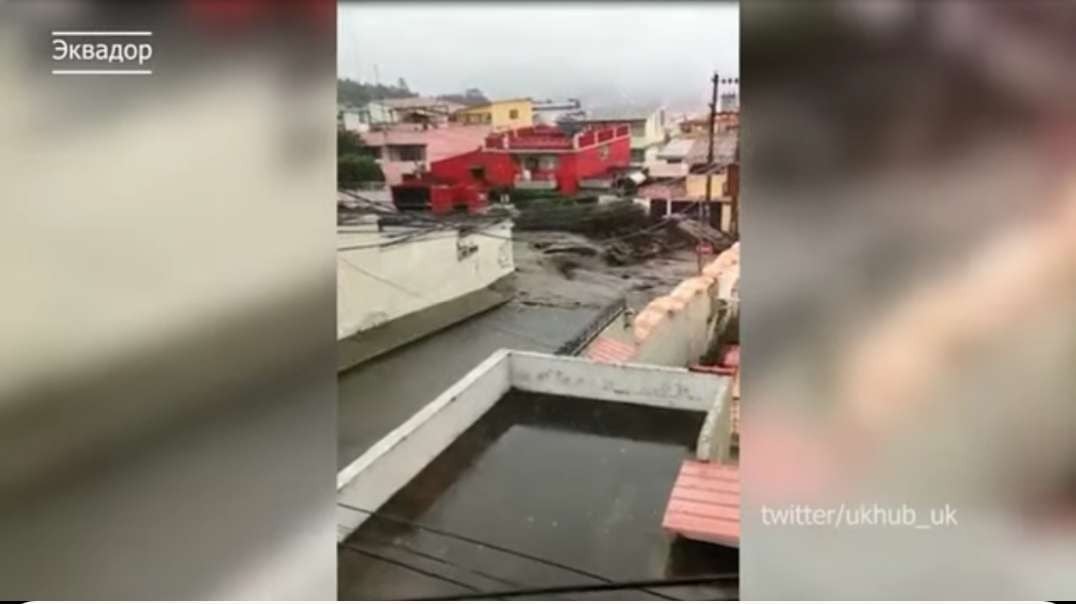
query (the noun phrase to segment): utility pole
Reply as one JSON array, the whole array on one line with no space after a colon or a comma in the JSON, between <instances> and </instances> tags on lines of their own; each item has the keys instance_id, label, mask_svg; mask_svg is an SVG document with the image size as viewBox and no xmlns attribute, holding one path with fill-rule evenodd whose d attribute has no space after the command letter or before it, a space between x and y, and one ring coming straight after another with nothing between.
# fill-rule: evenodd
<instances>
[{"instance_id":1,"label":"utility pole","mask_svg":"<svg viewBox=\"0 0 1076 604\"><path fill-rule=\"evenodd\" d=\"M706 227L711 226L712 178L714 159L714 144L719 78L718 72L714 72L711 79L712 85L708 130L708 148L706 170L706 180L705 199L699 213L701 223ZM703 245L701 236L697 240L696 250L698 269L701 275L703 262Z\"/></svg>"},{"instance_id":2,"label":"utility pole","mask_svg":"<svg viewBox=\"0 0 1076 604\"><path fill-rule=\"evenodd\" d=\"M711 78L712 84L712 95L710 105L710 110L708 128L708 136L707 173L705 195L705 204L703 212L704 222L707 226L710 226L710 219L712 196L712 177L714 161L714 149L715 127L717 112L717 106L719 79L719 76L716 71Z\"/></svg>"},{"instance_id":3,"label":"utility pole","mask_svg":"<svg viewBox=\"0 0 1076 604\"><path fill-rule=\"evenodd\" d=\"M729 171L728 178L731 197L730 233L737 239L739 239L740 209L740 147L737 141L734 163L729 166Z\"/></svg>"}]
</instances>

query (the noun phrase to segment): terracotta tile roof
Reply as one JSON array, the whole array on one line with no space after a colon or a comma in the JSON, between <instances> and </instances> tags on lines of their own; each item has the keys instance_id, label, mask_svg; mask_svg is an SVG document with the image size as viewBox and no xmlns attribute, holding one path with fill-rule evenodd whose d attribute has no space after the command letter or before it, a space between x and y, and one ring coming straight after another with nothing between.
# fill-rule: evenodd
<instances>
[{"instance_id":1,"label":"terracotta tile roof","mask_svg":"<svg viewBox=\"0 0 1076 604\"><path fill-rule=\"evenodd\" d=\"M631 344L618 341L608 337L598 337L589 345L584 353L585 357L591 360L606 363L624 363L633 359L638 352L638 347Z\"/></svg>"},{"instance_id":2,"label":"terracotta tile roof","mask_svg":"<svg viewBox=\"0 0 1076 604\"><path fill-rule=\"evenodd\" d=\"M662 523L663 529L686 538L735 547L739 547L740 535L740 482L738 466L692 460L685 460L681 467L671 493Z\"/></svg>"}]
</instances>

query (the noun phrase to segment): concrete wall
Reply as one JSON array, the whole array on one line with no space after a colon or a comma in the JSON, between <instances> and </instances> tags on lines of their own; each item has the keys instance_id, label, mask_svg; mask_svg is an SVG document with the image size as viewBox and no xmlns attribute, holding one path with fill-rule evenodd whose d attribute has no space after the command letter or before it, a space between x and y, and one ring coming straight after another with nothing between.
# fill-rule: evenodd
<instances>
[{"instance_id":1,"label":"concrete wall","mask_svg":"<svg viewBox=\"0 0 1076 604\"><path fill-rule=\"evenodd\" d=\"M640 146L644 146L648 147L657 144L661 144L665 142L666 134L665 124L661 118L664 112L664 109L659 109L647 117L644 129L643 136L632 142L636 143Z\"/></svg>"},{"instance_id":2,"label":"concrete wall","mask_svg":"<svg viewBox=\"0 0 1076 604\"><path fill-rule=\"evenodd\" d=\"M350 131L363 132L367 131L369 129L369 125L361 121L360 116L355 110L346 110L342 112L342 124L343 128Z\"/></svg>"},{"instance_id":3,"label":"concrete wall","mask_svg":"<svg viewBox=\"0 0 1076 604\"><path fill-rule=\"evenodd\" d=\"M456 230L448 229L425 234L411 242L387 247L376 247L393 236L408 232L397 228L378 233L374 225L348 228L348 232L338 232L337 272L338 338L344 338L410 314L448 301L485 287L515 271L511 243L511 223L507 221L485 229L483 234L476 233L461 237Z\"/></svg>"},{"instance_id":4,"label":"concrete wall","mask_svg":"<svg viewBox=\"0 0 1076 604\"><path fill-rule=\"evenodd\" d=\"M736 243L704 267L701 275L684 280L667 295L656 298L638 313L629 324L622 320L615 320L584 350L584 355L599 358L598 349L610 342L621 344L617 349L625 352L617 360L623 362L636 362L667 366L684 367L697 362L708 350L720 321L727 320L726 306L735 313L738 309L739 243Z\"/></svg>"},{"instance_id":5,"label":"concrete wall","mask_svg":"<svg viewBox=\"0 0 1076 604\"><path fill-rule=\"evenodd\" d=\"M339 542L343 540L370 516L363 511L375 511L404 486L497 402L510 388L508 352L502 350L491 356L373 446L365 453L338 473L337 479L338 497L337 520Z\"/></svg>"},{"instance_id":6,"label":"concrete wall","mask_svg":"<svg viewBox=\"0 0 1076 604\"><path fill-rule=\"evenodd\" d=\"M604 174L613 166L622 167L628 166L630 162L630 143L628 137L619 137L601 145L597 145L582 149L575 153L561 155L561 160L557 172L558 188L567 195L577 193L579 181Z\"/></svg>"},{"instance_id":7,"label":"concrete wall","mask_svg":"<svg viewBox=\"0 0 1076 604\"><path fill-rule=\"evenodd\" d=\"M734 301L738 296L736 289L739 279L739 244L737 243L705 266L702 275L685 280L668 295L655 299L636 316L632 323L632 338L638 350L635 361L639 362L683 366L696 362L708 349L718 315L719 305Z\"/></svg>"}]
</instances>

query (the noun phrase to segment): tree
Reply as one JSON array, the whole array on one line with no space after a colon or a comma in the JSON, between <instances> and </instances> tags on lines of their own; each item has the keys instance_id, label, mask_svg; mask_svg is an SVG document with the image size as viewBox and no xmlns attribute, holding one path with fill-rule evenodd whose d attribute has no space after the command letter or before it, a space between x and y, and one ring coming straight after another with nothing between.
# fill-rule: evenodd
<instances>
[{"instance_id":1,"label":"tree","mask_svg":"<svg viewBox=\"0 0 1076 604\"><path fill-rule=\"evenodd\" d=\"M341 104L355 106L361 106L373 100L393 98L406 98L418 96L406 88L406 84L401 77L400 82L402 86L363 83L348 79L338 79L337 101Z\"/></svg>"},{"instance_id":2,"label":"tree","mask_svg":"<svg viewBox=\"0 0 1076 604\"><path fill-rule=\"evenodd\" d=\"M471 106L484 104L489 102L489 100L482 91L476 88L469 88L462 94L445 94L438 97L439 99L464 105Z\"/></svg>"},{"instance_id":3,"label":"tree","mask_svg":"<svg viewBox=\"0 0 1076 604\"><path fill-rule=\"evenodd\" d=\"M403 77L399 77L397 85L397 88L404 91L409 91L409 89L408 85L406 81Z\"/></svg>"},{"instance_id":4,"label":"tree","mask_svg":"<svg viewBox=\"0 0 1076 604\"><path fill-rule=\"evenodd\" d=\"M385 178L381 169L374 158L368 155L352 154L338 156L338 188L352 188L359 184L373 182L384 182Z\"/></svg>"},{"instance_id":5,"label":"tree","mask_svg":"<svg viewBox=\"0 0 1076 604\"><path fill-rule=\"evenodd\" d=\"M364 154L365 147L359 135L354 132L342 129L338 129L337 134L338 134L337 151L338 156L357 154Z\"/></svg>"}]
</instances>

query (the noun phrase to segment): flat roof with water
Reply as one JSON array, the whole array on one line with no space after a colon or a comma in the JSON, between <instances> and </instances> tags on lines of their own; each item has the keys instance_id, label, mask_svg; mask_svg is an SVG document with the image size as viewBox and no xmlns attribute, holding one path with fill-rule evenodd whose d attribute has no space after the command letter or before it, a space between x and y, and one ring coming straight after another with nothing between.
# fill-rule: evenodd
<instances>
[{"instance_id":1,"label":"flat roof with water","mask_svg":"<svg viewBox=\"0 0 1076 604\"><path fill-rule=\"evenodd\" d=\"M658 580L738 571L738 550L675 538L661 530L662 515L681 462L691 457L705 414L699 411L628 404L604 404L600 401L520 391L512 389L340 544L339 595L341 599L405 599L460 595L477 597L484 592L623 581ZM735 581L702 585L552 595L573 599L723 599L737 596Z\"/></svg>"}]
</instances>

